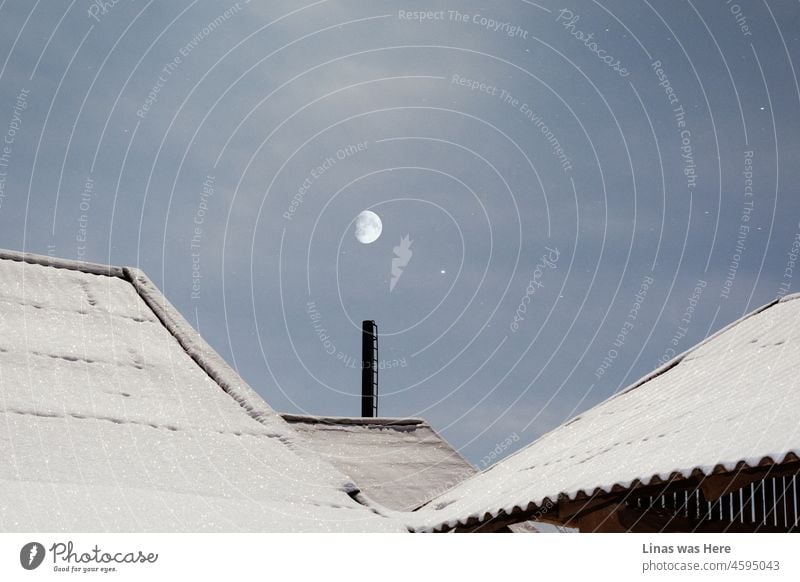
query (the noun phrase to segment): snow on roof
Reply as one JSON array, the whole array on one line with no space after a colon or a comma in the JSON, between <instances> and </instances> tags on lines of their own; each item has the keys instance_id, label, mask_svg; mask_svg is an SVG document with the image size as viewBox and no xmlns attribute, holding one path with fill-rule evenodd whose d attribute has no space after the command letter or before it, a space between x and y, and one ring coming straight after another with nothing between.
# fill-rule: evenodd
<instances>
[{"instance_id":1,"label":"snow on roof","mask_svg":"<svg viewBox=\"0 0 800 582\"><path fill-rule=\"evenodd\" d=\"M283 414L294 430L305 438L310 448L352 479L366 496L392 510L411 510L459 483L477 471L422 419L317 417Z\"/></svg>"},{"instance_id":2,"label":"snow on roof","mask_svg":"<svg viewBox=\"0 0 800 582\"><path fill-rule=\"evenodd\" d=\"M0 250L0 458L0 531L408 531L399 521L379 515L381 508L366 507L355 500L359 495L353 483L317 455L310 453L292 430L202 339L139 270L53 259Z\"/></svg>"},{"instance_id":3,"label":"snow on roof","mask_svg":"<svg viewBox=\"0 0 800 582\"><path fill-rule=\"evenodd\" d=\"M797 378L800 365L800 294L771 303L728 326L623 391L545 435L532 444L440 496L415 513L411 526L418 530L443 529L478 522L515 511L536 510L565 497L573 499L580 494L590 495L636 484L655 483L677 477L735 470L739 467L796 460L800 454L800 385Z\"/></svg>"}]
</instances>

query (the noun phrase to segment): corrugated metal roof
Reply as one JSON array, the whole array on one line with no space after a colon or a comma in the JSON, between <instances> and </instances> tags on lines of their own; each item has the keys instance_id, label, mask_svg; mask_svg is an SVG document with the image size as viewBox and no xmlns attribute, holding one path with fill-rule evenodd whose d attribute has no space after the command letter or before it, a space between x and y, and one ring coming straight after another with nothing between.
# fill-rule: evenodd
<instances>
[{"instance_id":1,"label":"corrugated metal roof","mask_svg":"<svg viewBox=\"0 0 800 582\"><path fill-rule=\"evenodd\" d=\"M309 450L291 428L212 350L140 271L3 251L0 255L0 457L0 531L407 531L400 521L387 518L353 499L358 494L353 482Z\"/></svg>"},{"instance_id":2,"label":"corrugated metal roof","mask_svg":"<svg viewBox=\"0 0 800 582\"><path fill-rule=\"evenodd\" d=\"M310 449L319 454L350 478L366 496L392 510L411 510L459 483L476 472L475 468L456 451L423 420L400 418L354 418L284 415L293 429L306 439Z\"/></svg>"},{"instance_id":3,"label":"corrugated metal roof","mask_svg":"<svg viewBox=\"0 0 800 582\"><path fill-rule=\"evenodd\" d=\"M561 499L627 488L636 483L647 484L684 476L730 471L742 466L796 460L800 452L800 386L798 382L800 350L800 295L792 295L763 307L723 329L623 391L555 429L527 447L450 490L417 511L411 525L419 530L437 530L478 523L495 517L538 508Z\"/></svg>"}]
</instances>

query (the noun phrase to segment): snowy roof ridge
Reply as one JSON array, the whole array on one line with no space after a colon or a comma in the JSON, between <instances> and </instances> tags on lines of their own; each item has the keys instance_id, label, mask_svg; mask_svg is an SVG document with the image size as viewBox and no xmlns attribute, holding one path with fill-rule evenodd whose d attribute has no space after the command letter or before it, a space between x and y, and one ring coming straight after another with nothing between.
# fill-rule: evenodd
<instances>
[{"instance_id":1,"label":"snowy roof ridge","mask_svg":"<svg viewBox=\"0 0 800 582\"><path fill-rule=\"evenodd\" d=\"M538 438L534 442L420 507L414 530L433 531L483 522L492 518L531 511L556 501L662 483L673 479L692 478L800 460L800 424L792 413L800 402L793 362L798 360L800 305L786 305L800 298L800 293L780 297L744 315L617 393ZM729 430L752 436L745 439L730 439ZM771 431L747 430L754 426L771 426Z\"/></svg>"},{"instance_id":2,"label":"snowy roof ridge","mask_svg":"<svg viewBox=\"0 0 800 582\"><path fill-rule=\"evenodd\" d=\"M260 422L263 417L271 417L278 418L279 416L203 338L157 288L142 270L131 267L123 267L124 277L131 283L138 293L166 328L195 362L202 369L253 418Z\"/></svg>"},{"instance_id":3,"label":"snowy roof ridge","mask_svg":"<svg viewBox=\"0 0 800 582\"><path fill-rule=\"evenodd\" d=\"M642 385L659 376L674 367L678 365L687 357L729 330L745 321L782 302L794 300L800 298L800 293L796 293L777 298L763 305L722 327L714 333L695 344L663 364L622 390L611 396L607 401L634 390Z\"/></svg>"},{"instance_id":4,"label":"snowy roof ridge","mask_svg":"<svg viewBox=\"0 0 800 582\"><path fill-rule=\"evenodd\" d=\"M78 271L96 275L115 277L128 281L189 356L228 394L247 411L250 416L257 420L265 416L279 416L215 351L167 299L142 270L132 267L121 267L89 262L65 259L32 253L0 249L0 260L11 260L44 266Z\"/></svg>"},{"instance_id":5,"label":"snowy roof ridge","mask_svg":"<svg viewBox=\"0 0 800 582\"><path fill-rule=\"evenodd\" d=\"M124 278L123 268L96 263L59 258L46 255L8 250L4 249L0 249L0 260L8 260L57 268L79 271L92 274L106 276Z\"/></svg>"},{"instance_id":6,"label":"snowy roof ridge","mask_svg":"<svg viewBox=\"0 0 800 582\"><path fill-rule=\"evenodd\" d=\"M781 297L761 306L728 324L724 326L717 331L687 349L624 388L616 392L595 406L601 406L638 388L680 364L685 358L725 332L746 320L780 303L800 299L800 292ZM583 413L578 413L550 431L540 436L537 441L543 439L553 432L580 419ZM506 456L503 460L509 459L523 452L528 447L524 447ZM486 468L484 472L492 470L498 463Z\"/></svg>"},{"instance_id":7,"label":"snowy roof ridge","mask_svg":"<svg viewBox=\"0 0 800 582\"><path fill-rule=\"evenodd\" d=\"M288 413L280 413L280 416L289 422L312 424L346 425L363 426L375 425L376 426L397 426L428 425L424 419L416 418L394 417L347 417L333 416L303 415Z\"/></svg>"}]
</instances>

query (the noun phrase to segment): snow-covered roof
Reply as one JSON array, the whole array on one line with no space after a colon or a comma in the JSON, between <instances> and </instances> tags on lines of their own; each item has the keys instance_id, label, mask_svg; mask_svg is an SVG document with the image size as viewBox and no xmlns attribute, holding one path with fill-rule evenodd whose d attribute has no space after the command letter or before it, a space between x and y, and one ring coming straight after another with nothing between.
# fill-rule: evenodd
<instances>
[{"instance_id":1,"label":"snow-covered roof","mask_svg":"<svg viewBox=\"0 0 800 582\"><path fill-rule=\"evenodd\" d=\"M310 451L291 428L205 343L141 271L0 251L0 459L0 531L407 531L400 521L382 516L380 507L367 507L351 480Z\"/></svg>"},{"instance_id":2,"label":"snow-covered roof","mask_svg":"<svg viewBox=\"0 0 800 582\"><path fill-rule=\"evenodd\" d=\"M453 488L415 512L411 526L418 530L443 529L482 522L501 515L540 511L558 501L671 479L737 470L741 467L799 460L800 452L800 380L800 295L792 295L763 307L720 331L608 400L577 416L520 451Z\"/></svg>"},{"instance_id":3,"label":"snow-covered roof","mask_svg":"<svg viewBox=\"0 0 800 582\"><path fill-rule=\"evenodd\" d=\"M310 449L318 453L355 482L364 495L393 510L411 510L459 483L477 471L422 419L318 417L284 414L283 416L307 442Z\"/></svg>"}]
</instances>

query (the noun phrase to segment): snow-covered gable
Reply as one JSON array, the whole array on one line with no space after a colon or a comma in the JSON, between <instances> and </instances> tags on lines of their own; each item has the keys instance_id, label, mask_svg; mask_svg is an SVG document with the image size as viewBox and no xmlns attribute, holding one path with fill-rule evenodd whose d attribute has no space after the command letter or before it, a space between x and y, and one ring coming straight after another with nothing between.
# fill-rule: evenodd
<instances>
[{"instance_id":1,"label":"snow-covered gable","mask_svg":"<svg viewBox=\"0 0 800 582\"><path fill-rule=\"evenodd\" d=\"M643 484L655 483L677 477L735 470L740 467L797 460L800 455L800 388L800 294L775 301L732 324L623 391L538 439L532 444L436 498L416 513L412 526L419 530L442 529L485 521L504 513L540 511L559 500Z\"/></svg>"},{"instance_id":2,"label":"snow-covered gable","mask_svg":"<svg viewBox=\"0 0 800 582\"><path fill-rule=\"evenodd\" d=\"M365 495L388 508L396 510L411 510L459 483L477 471L423 420L415 419L318 417L283 414L284 418L306 441L310 449L318 453L355 482Z\"/></svg>"},{"instance_id":3,"label":"snow-covered gable","mask_svg":"<svg viewBox=\"0 0 800 582\"><path fill-rule=\"evenodd\" d=\"M406 531L399 521L382 516L354 500L358 492L350 480L302 444L289 426L203 341L140 271L65 261L4 251L0 253L0 457L0 531Z\"/></svg>"}]
</instances>

